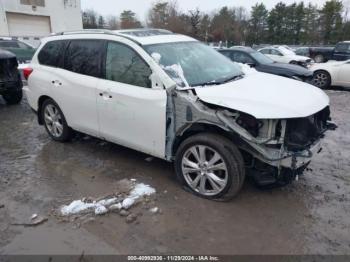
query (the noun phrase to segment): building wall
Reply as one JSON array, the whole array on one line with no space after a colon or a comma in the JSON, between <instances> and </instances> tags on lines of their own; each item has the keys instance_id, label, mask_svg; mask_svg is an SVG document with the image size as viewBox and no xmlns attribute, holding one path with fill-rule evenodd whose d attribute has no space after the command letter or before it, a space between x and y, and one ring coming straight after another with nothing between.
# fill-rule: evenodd
<instances>
[{"instance_id":1,"label":"building wall","mask_svg":"<svg viewBox=\"0 0 350 262\"><path fill-rule=\"evenodd\" d=\"M77 30L82 29L82 24L81 5L80 0L12 0L0 0L0 36L9 36L9 32L8 27L6 16L6 12L19 13L33 15L49 16L51 21L51 29L52 33L64 31ZM45 6L37 6L33 9L32 5L26 5L20 3L40 3L44 2Z\"/></svg>"}]
</instances>

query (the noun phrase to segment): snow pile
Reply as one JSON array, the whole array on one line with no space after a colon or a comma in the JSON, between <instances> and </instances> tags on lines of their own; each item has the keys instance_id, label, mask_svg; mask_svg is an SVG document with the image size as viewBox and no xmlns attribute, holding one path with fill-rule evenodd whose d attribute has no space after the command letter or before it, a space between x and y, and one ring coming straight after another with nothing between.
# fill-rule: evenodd
<instances>
[{"instance_id":1,"label":"snow pile","mask_svg":"<svg viewBox=\"0 0 350 262\"><path fill-rule=\"evenodd\" d=\"M155 189L147 185L143 184L137 184L133 190L131 191L129 196L123 200L122 204L122 208L127 209L128 209L138 200L144 196L149 196L155 193L156 192Z\"/></svg>"},{"instance_id":2,"label":"snow pile","mask_svg":"<svg viewBox=\"0 0 350 262\"><path fill-rule=\"evenodd\" d=\"M149 196L156 193L156 190L150 186L142 183L138 183L140 184L135 184L133 188L130 192L128 196L124 198L119 198L115 197L99 200L101 201L92 201L88 202L87 200L74 200L71 204L61 207L60 211L61 215L66 216L75 215L85 213L93 213L96 215L103 215L111 211L118 211L122 209L129 209L142 198L145 196Z\"/></svg>"},{"instance_id":3,"label":"snow pile","mask_svg":"<svg viewBox=\"0 0 350 262\"><path fill-rule=\"evenodd\" d=\"M252 74L257 72L258 71L254 68L253 68L246 64L234 62L237 66L239 66L242 72L247 75Z\"/></svg>"}]
</instances>

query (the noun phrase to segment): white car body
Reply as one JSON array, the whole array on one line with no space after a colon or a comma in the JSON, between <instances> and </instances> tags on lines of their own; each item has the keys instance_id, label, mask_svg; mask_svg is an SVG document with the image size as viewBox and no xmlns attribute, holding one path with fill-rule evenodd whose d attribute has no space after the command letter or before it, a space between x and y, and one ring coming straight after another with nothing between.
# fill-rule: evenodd
<instances>
[{"instance_id":1,"label":"white car body","mask_svg":"<svg viewBox=\"0 0 350 262\"><path fill-rule=\"evenodd\" d=\"M28 80L28 86L24 88L30 107L38 113L39 119L42 114L41 101L49 98L55 101L61 110L69 127L75 130L109 141L170 161L177 161L176 150L186 135L195 132L219 129L231 136L237 136L243 150L255 158L272 167L279 173L284 169L298 170L309 163L312 153L319 151L320 137L297 152L291 151L283 144L288 132L295 132L287 126L287 121L307 121L311 118L318 119L319 115L329 114L329 98L322 90L302 82L258 72L234 76L239 78L220 84L214 80L205 84L181 86L177 81L181 78L186 82L180 65L169 66L178 70L175 78L166 72L166 67L159 63L160 54L156 53L149 54L146 50L149 45L172 44L186 44L191 43L203 49L203 53L212 52L215 57L226 64L228 68L235 67L231 62L210 48L187 36L159 32L154 35L143 34L141 30L132 30L104 33L86 32L69 33L50 37L42 40L42 44L33 58L30 66L33 70ZM102 40L108 43L114 42L126 46L138 54L153 72L149 78L151 86L147 88L80 74L60 68L42 65L38 58L41 51L47 44L56 41L65 41L71 45L71 41L88 40ZM250 119L259 132L254 136L244 125ZM242 118L243 123L238 122ZM45 124L43 119L41 124Z\"/></svg>"},{"instance_id":2,"label":"white car body","mask_svg":"<svg viewBox=\"0 0 350 262\"><path fill-rule=\"evenodd\" d=\"M272 59L277 62L282 63L288 63L288 64L293 62L308 63L310 62L310 58L308 57L296 55L293 51L286 48L282 46L278 47L268 47L260 49L258 51L264 54Z\"/></svg>"},{"instance_id":3,"label":"white car body","mask_svg":"<svg viewBox=\"0 0 350 262\"><path fill-rule=\"evenodd\" d=\"M350 60L346 60L348 61L328 61L327 63L323 63L315 64L309 68L314 72L319 71L321 71L320 70L328 72L331 77L331 85L334 86L340 86L350 88Z\"/></svg>"}]
</instances>

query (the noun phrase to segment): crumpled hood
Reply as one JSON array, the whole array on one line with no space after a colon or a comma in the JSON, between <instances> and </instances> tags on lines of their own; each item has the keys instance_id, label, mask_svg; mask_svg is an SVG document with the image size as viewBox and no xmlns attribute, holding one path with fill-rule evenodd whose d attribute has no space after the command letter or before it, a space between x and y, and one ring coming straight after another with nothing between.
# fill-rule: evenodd
<instances>
[{"instance_id":1,"label":"crumpled hood","mask_svg":"<svg viewBox=\"0 0 350 262\"><path fill-rule=\"evenodd\" d=\"M216 86L197 87L195 90L200 100L212 104L243 112L251 115L258 119L275 119L298 118L306 117L314 114L320 111L329 105L329 98L323 91L309 84L294 80L269 74L261 73L257 72L239 80Z\"/></svg>"}]
</instances>

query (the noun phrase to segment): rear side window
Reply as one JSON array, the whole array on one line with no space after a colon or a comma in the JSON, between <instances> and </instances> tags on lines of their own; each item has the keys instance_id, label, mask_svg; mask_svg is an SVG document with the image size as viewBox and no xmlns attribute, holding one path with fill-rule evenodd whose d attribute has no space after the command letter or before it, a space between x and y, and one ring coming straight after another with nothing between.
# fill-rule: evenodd
<instances>
[{"instance_id":1,"label":"rear side window","mask_svg":"<svg viewBox=\"0 0 350 262\"><path fill-rule=\"evenodd\" d=\"M339 43L341 44L337 44L335 48L335 52L348 53L350 53L350 44L346 43Z\"/></svg>"},{"instance_id":2,"label":"rear side window","mask_svg":"<svg viewBox=\"0 0 350 262\"><path fill-rule=\"evenodd\" d=\"M64 50L67 44L67 41L60 40L62 41L53 41L46 43L46 44L41 50L38 56L39 63L43 65L54 67L62 67L62 65Z\"/></svg>"},{"instance_id":3,"label":"rear side window","mask_svg":"<svg viewBox=\"0 0 350 262\"><path fill-rule=\"evenodd\" d=\"M250 63L254 63L253 59L246 54L241 52L235 52L234 57L234 61L236 62L245 64Z\"/></svg>"},{"instance_id":4,"label":"rear side window","mask_svg":"<svg viewBox=\"0 0 350 262\"><path fill-rule=\"evenodd\" d=\"M231 52L229 51L219 51L219 52L228 58L231 59Z\"/></svg>"},{"instance_id":5,"label":"rear side window","mask_svg":"<svg viewBox=\"0 0 350 262\"><path fill-rule=\"evenodd\" d=\"M149 88L151 87L150 76L152 72L148 65L145 62L135 51L125 45L114 42L109 42L108 44L106 62L106 79L136 86Z\"/></svg>"},{"instance_id":6,"label":"rear side window","mask_svg":"<svg viewBox=\"0 0 350 262\"><path fill-rule=\"evenodd\" d=\"M65 52L64 65L65 69L72 72L90 76L97 77L101 77L101 68L103 59L104 49L104 41L100 40L72 40Z\"/></svg>"},{"instance_id":7,"label":"rear side window","mask_svg":"<svg viewBox=\"0 0 350 262\"><path fill-rule=\"evenodd\" d=\"M271 50L269 49L264 49L260 51L261 53L266 54L271 54Z\"/></svg>"}]
</instances>

